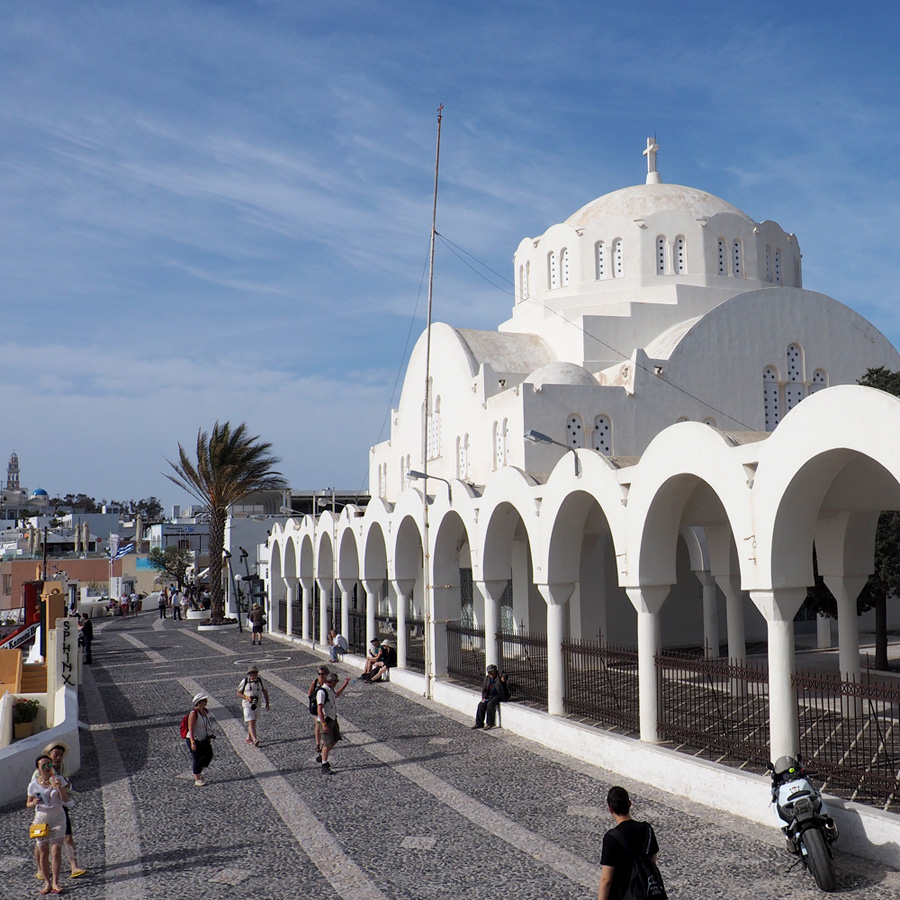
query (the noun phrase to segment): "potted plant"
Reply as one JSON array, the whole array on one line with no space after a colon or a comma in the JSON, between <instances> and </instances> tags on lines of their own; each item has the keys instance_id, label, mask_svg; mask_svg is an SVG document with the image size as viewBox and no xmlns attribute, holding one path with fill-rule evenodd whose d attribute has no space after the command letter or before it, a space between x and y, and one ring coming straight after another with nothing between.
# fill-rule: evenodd
<instances>
[{"instance_id":1,"label":"potted plant","mask_svg":"<svg viewBox=\"0 0 900 900\"><path fill-rule=\"evenodd\" d=\"M32 734L34 726L34 722L37 717L40 707L39 702L34 699L19 699L14 703L13 710L14 734L16 739L21 739Z\"/></svg>"}]
</instances>

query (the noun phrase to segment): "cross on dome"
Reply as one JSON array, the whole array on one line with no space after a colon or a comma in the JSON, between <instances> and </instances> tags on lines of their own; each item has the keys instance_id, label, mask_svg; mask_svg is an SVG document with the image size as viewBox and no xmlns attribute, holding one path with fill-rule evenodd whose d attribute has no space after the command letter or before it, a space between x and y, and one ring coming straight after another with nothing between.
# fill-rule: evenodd
<instances>
[{"instance_id":1,"label":"cross on dome","mask_svg":"<svg viewBox=\"0 0 900 900\"><path fill-rule=\"evenodd\" d=\"M659 146L655 138L647 137L647 148L643 151L643 155L647 157L648 171L646 179L646 184L657 184L661 183L661 179L657 169L656 161L656 157Z\"/></svg>"}]
</instances>

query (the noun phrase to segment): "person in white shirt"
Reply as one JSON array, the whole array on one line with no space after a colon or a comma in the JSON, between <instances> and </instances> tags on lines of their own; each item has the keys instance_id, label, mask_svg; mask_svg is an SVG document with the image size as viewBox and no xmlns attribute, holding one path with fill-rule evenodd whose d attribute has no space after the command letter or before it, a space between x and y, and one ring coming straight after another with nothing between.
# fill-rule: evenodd
<instances>
[{"instance_id":1,"label":"person in white shirt","mask_svg":"<svg viewBox=\"0 0 900 900\"><path fill-rule=\"evenodd\" d=\"M321 769L324 774L330 772L329 756L335 745L341 739L340 728L336 711L336 699L343 693L350 681L348 676L339 690L335 688L338 681L337 673L330 673L326 676L325 683L317 690L317 718L321 731Z\"/></svg>"}]
</instances>

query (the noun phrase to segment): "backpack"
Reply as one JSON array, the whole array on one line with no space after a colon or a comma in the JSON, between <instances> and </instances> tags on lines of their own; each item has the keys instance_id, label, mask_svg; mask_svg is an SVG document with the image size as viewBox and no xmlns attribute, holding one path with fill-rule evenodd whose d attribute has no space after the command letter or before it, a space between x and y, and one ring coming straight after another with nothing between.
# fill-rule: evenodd
<instances>
[{"instance_id":1,"label":"backpack","mask_svg":"<svg viewBox=\"0 0 900 900\"><path fill-rule=\"evenodd\" d=\"M181 721L180 726L180 735L182 739L186 739L188 736L188 731L189 729L188 724L190 712L185 715Z\"/></svg>"},{"instance_id":2,"label":"backpack","mask_svg":"<svg viewBox=\"0 0 900 900\"><path fill-rule=\"evenodd\" d=\"M308 698L308 706L310 715L318 716L318 711L317 696L319 688L318 679L314 680L314 686L311 693Z\"/></svg>"},{"instance_id":3,"label":"backpack","mask_svg":"<svg viewBox=\"0 0 900 900\"><path fill-rule=\"evenodd\" d=\"M632 855L624 836L615 830L609 833L619 842L624 850L632 859L633 864L629 882L622 896L622 900L669 900L660 871L646 852L636 856ZM647 823L647 836L646 847L649 848L653 835L652 827Z\"/></svg>"}]
</instances>

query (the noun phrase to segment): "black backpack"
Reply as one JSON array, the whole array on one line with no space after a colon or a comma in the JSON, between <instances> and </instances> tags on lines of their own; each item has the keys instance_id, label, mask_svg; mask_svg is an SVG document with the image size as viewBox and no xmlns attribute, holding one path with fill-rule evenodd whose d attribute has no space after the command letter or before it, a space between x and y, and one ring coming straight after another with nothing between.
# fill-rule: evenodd
<instances>
[{"instance_id":1,"label":"black backpack","mask_svg":"<svg viewBox=\"0 0 900 900\"><path fill-rule=\"evenodd\" d=\"M669 900L660 871L647 852L650 846L653 835L652 827L647 823L647 836L644 853L636 856L632 855L625 837L619 832L613 829L610 833L621 845L627 854L631 857L633 864L629 882L622 896L622 900Z\"/></svg>"},{"instance_id":2,"label":"black backpack","mask_svg":"<svg viewBox=\"0 0 900 900\"><path fill-rule=\"evenodd\" d=\"M317 696L319 688L318 679L314 680L314 688L308 698L308 703L309 713L314 716L318 716L318 711Z\"/></svg>"}]
</instances>

